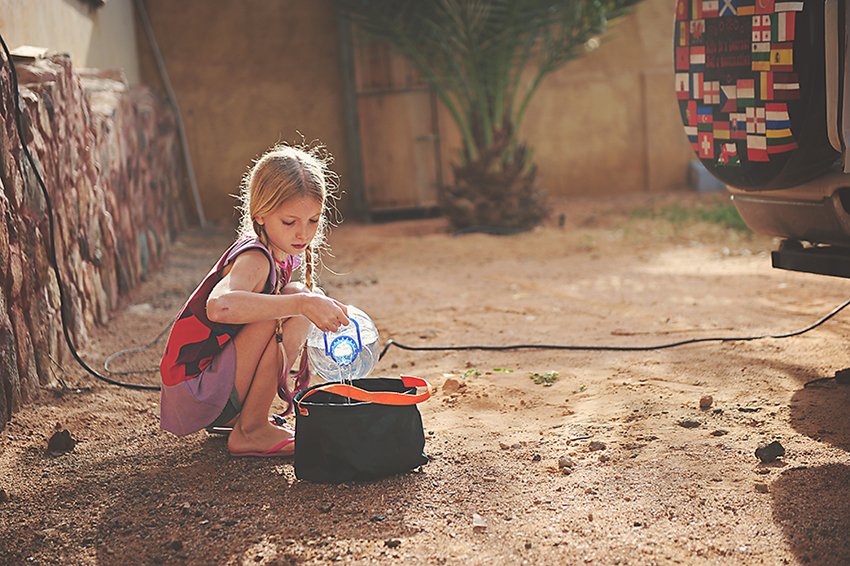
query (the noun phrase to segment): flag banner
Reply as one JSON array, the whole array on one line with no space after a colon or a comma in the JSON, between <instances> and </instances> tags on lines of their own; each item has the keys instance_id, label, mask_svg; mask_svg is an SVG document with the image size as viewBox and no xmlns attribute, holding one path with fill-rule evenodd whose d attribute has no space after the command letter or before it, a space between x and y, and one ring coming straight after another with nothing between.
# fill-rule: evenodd
<instances>
[{"instance_id":1,"label":"flag banner","mask_svg":"<svg viewBox=\"0 0 850 566\"><path fill-rule=\"evenodd\" d=\"M771 15L756 15L752 17L752 40L754 43L767 42L771 41Z\"/></svg>"},{"instance_id":2,"label":"flag banner","mask_svg":"<svg viewBox=\"0 0 850 566\"><path fill-rule=\"evenodd\" d=\"M692 126L697 126L698 122L697 109L697 100L689 100L687 108L688 119L686 124Z\"/></svg>"},{"instance_id":3,"label":"flag banner","mask_svg":"<svg viewBox=\"0 0 850 566\"><path fill-rule=\"evenodd\" d=\"M768 42L763 42L755 43L752 44L752 71L767 71L771 70L771 44Z\"/></svg>"},{"instance_id":4,"label":"flag banner","mask_svg":"<svg viewBox=\"0 0 850 566\"><path fill-rule=\"evenodd\" d=\"M766 130L766 113L765 108L747 108L746 114L747 124L747 134L765 134Z\"/></svg>"},{"instance_id":5,"label":"flag banner","mask_svg":"<svg viewBox=\"0 0 850 566\"><path fill-rule=\"evenodd\" d=\"M690 82L691 78L689 73L676 73L675 76L676 94L678 99L683 100L690 98Z\"/></svg>"},{"instance_id":6,"label":"flag banner","mask_svg":"<svg viewBox=\"0 0 850 566\"><path fill-rule=\"evenodd\" d=\"M676 20L687 20L689 16L688 7L688 0L677 0L676 5Z\"/></svg>"},{"instance_id":7,"label":"flag banner","mask_svg":"<svg viewBox=\"0 0 850 566\"><path fill-rule=\"evenodd\" d=\"M731 139L746 139L747 135L747 119L745 113L731 113L729 117L730 125L730 135Z\"/></svg>"},{"instance_id":8,"label":"flag banner","mask_svg":"<svg viewBox=\"0 0 850 566\"><path fill-rule=\"evenodd\" d=\"M776 12L783 12L794 11L798 12L804 10L804 2L798 2L776 2L774 8Z\"/></svg>"},{"instance_id":9,"label":"flag banner","mask_svg":"<svg viewBox=\"0 0 850 566\"><path fill-rule=\"evenodd\" d=\"M733 112L737 110L737 89L736 85L722 85L720 91L720 96L721 112Z\"/></svg>"},{"instance_id":10,"label":"flag banner","mask_svg":"<svg viewBox=\"0 0 850 566\"><path fill-rule=\"evenodd\" d=\"M711 107L707 107L699 106L697 109L697 128L699 132L711 132L713 129L713 112Z\"/></svg>"},{"instance_id":11,"label":"flag banner","mask_svg":"<svg viewBox=\"0 0 850 566\"><path fill-rule=\"evenodd\" d=\"M737 82L737 107L740 109L746 107L752 107L755 103L755 87L753 79L739 79Z\"/></svg>"},{"instance_id":12,"label":"flag banner","mask_svg":"<svg viewBox=\"0 0 850 566\"><path fill-rule=\"evenodd\" d=\"M770 70L781 72L793 72L793 43L776 43L770 44Z\"/></svg>"},{"instance_id":13,"label":"flag banner","mask_svg":"<svg viewBox=\"0 0 850 566\"><path fill-rule=\"evenodd\" d=\"M719 16L737 16L737 9L736 0L720 0Z\"/></svg>"},{"instance_id":14,"label":"flag banner","mask_svg":"<svg viewBox=\"0 0 850 566\"><path fill-rule=\"evenodd\" d=\"M698 20L703 18L702 5L702 0L691 0L691 20Z\"/></svg>"},{"instance_id":15,"label":"flag banner","mask_svg":"<svg viewBox=\"0 0 850 566\"><path fill-rule=\"evenodd\" d=\"M703 159L714 159L715 155L714 150L714 144L713 133L700 131L698 144L699 146L699 157Z\"/></svg>"},{"instance_id":16,"label":"flag banner","mask_svg":"<svg viewBox=\"0 0 850 566\"><path fill-rule=\"evenodd\" d=\"M683 71L681 70L687 71L690 67L690 52L688 47L676 47L676 70Z\"/></svg>"},{"instance_id":17,"label":"flag banner","mask_svg":"<svg viewBox=\"0 0 850 566\"><path fill-rule=\"evenodd\" d=\"M690 22L690 36L689 40L691 45L705 45L705 20L695 20Z\"/></svg>"},{"instance_id":18,"label":"flag banner","mask_svg":"<svg viewBox=\"0 0 850 566\"><path fill-rule=\"evenodd\" d=\"M763 135L747 135L747 156L750 161L766 162L769 161L769 157L767 149L766 137Z\"/></svg>"},{"instance_id":19,"label":"flag banner","mask_svg":"<svg viewBox=\"0 0 850 566\"><path fill-rule=\"evenodd\" d=\"M783 12L777 14L771 15L770 40L772 43L793 41L795 30L795 18L796 14L793 12Z\"/></svg>"},{"instance_id":20,"label":"flag banner","mask_svg":"<svg viewBox=\"0 0 850 566\"><path fill-rule=\"evenodd\" d=\"M677 29L678 40L677 45L680 47L687 47L689 43L690 29L689 22L684 21L682 22L678 22Z\"/></svg>"},{"instance_id":21,"label":"flag banner","mask_svg":"<svg viewBox=\"0 0 850 566\"><path fill-rule=\"evenodd\" d=\"M718 17L719 4L718 0L703 0L702 5L702 18L713 18Z\"/></svg>"},{"instance_id":22,"label":"flag banner","mask_svg":"<svg viewBox=\"0 0 850 566\"><path fill-rule=\"evenodd\" d=\"M685 131L689 141L694 151L698 153L698 131L697 127L693 126L686 126Z\"/></svg>"},{"instance_id":23,"label":"flag banner","mask_svg":"<svg viewBox=\"0 0 850 566\"><path fill-rule=\"evenodd\" d=\"M690 70L693 72L701 72L705 70L705 63L706 59L705 54L705 46L692 46L690 49Z\"/></svg>"},{"instance_id":24,"label":"flag banner","mask_svg":"<svg viewBox=\"0 0 850 566\"><path fill-rule=\"evenodd\" d=\"M720 104L720 86L718 81L708 81L704 83L704 89L705 93L704 98L704 104Z\"/></svg>"},{"instance_id":25,"label":"flag banner","mask_svg":"<svg viewBox=\"0 0 850 566\"><path fill-rule=\"evenodd\" d=\"M737 16L744 16L751 15L755 14L755 0L737 0Z\"/></svg>"},{"instance_id":26,"label":"flag banner","mask_svg":"<svg viewBox=\"0 0 850 566\"><path fill-rule=\"evenodd\" d=\"M759 91L761 100L774 100L774 73L770 72L762 72L760 75L760 87Z\"/></svg>"},{"instance_id":27,"label":"flag banner","mask_svg":"<svg viewBox=\"0 0 850 566\"><path fill-rule=\"evenodd\" d=\"M755 5L755 14L770 14L774 12L774 0L756 0Z\"/></svg>"},{"instance_id":28,"label":"flag banner","mask_svg":"<svg viewBox=\"0 0 850 566\"><path fill-rule=\"evenodd\" d=\"M797 73L774 73L774 100L800 100L800 85Z\"/></svg>"},{"instance_id":29,"label":"flag banner","mask_svg":"<svg viewBox=\"0 0 850 566\"><path fill-rule=\"evenodd\" d=\"M713 123L713 129L714 139L722 139L726 140L731 139L731 135L729 122L724 121L722 122L718 121Z\"/></svg>"},{"instance_id":30,"label":"flag banner","mask_svg":"<svg viewBox=\"0 0 850 566\"><path fill-rule=\"evenodd\" d=\"M724 143L721 148L720 156L718 159L718 165L731 166L740 166L740 160L737 153L737 145L734 143Z\"/></svg>"},{"instance_id":31,"label":"flag banner","mask_svg":"<svg viewBox=\"0 0 850 566\"><path fill-rule=\"evenodd\" d=\"M691 84L690 93L691 98L696 100L700 100L704 98L703 81L703 73L692 73L690 76L691 80Z\"/></svg>"}]
</instances>

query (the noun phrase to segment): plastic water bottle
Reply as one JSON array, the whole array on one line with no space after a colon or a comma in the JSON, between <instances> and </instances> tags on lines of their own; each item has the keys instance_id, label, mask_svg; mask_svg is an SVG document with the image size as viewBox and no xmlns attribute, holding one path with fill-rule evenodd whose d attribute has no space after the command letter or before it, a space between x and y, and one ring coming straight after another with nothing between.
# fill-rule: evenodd
<instances>
[{"instance_id":1,"label":"plastic water bottle","mask_svg":"<svg viewBox=\"0 0 850 566\"><path fill-rule=\"evenodd\" d=\"M345 382L365 377L371 373L378 360L380 347L378 332L374 324L367 314L350 304L347 308L350 321L348 325L340 327L337 332L323 333L314 325L308 336L307 343L308 359L314 371L327 381Z\"/></svg>"}]
</instances>

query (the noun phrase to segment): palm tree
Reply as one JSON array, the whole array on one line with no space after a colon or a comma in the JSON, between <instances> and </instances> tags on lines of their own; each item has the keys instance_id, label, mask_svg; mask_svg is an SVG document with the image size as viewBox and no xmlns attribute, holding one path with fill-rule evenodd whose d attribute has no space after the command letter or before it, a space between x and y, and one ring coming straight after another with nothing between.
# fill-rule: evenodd
<instances>
[{"instance_id":1,"label":"palm tree","mask_svg":"<svg viewBox=\"0 0 850 566\"><path fill-rule=\"evenodd\" d=\"M532 162L530 149L515 136L532 97L545 77L571 60L581 56L605 34L610 19L626 12L637 0L334 0L341 14L373 40L389 44L408 60L431 85L457 125L463 140L460 163L454 164L455 184L439 189L439 204L456 228L482 225L525 230L540 223L548 213L543 194L536 188L536 167Z\"/></svg>"}]
</instances>

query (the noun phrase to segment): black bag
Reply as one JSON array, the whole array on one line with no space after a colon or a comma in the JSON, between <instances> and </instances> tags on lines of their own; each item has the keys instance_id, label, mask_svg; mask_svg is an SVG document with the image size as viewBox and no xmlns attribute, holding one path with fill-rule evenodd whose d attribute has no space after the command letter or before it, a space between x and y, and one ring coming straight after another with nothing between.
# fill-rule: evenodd
<instances>
[{"instance_id":1,"label":"black bag","mask_svg":"<svg viewBox=\"0 0 850 566\"><path fill-rule=\"evenodd\" d=\"M421 417L416 404L431 398L432 387L425 379L409 376L399 378L371 378L355 379L348 383L323 383L299 392L294 398L296 409L295 473L297 478L320 483L339 483L355 480L369 480L409 471L427 463L429 458L423 453L425 441ZM426 392L417 395L416 386L427 387Z\"/></svg>"}]
</instances>

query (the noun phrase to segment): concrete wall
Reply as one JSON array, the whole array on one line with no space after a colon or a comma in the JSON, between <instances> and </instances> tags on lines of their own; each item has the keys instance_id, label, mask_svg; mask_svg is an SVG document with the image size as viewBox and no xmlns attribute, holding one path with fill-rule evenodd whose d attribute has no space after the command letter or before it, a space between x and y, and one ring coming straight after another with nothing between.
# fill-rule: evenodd
<instances>
[{"instance_id":1,"label":"concrete wall","mask_svg":"<svg viewBox=\"0 0 850 566\"><path fill-rule=\"evenodd\" d=\"M101 69L121 69L131 85L139 84L140 76L134 22L134 0L110 0L96 9L92 3L79 0L0 0L0 30L10 50L22 45L45 47L55 52L68 54L76 67L89 67Z\"/></svg>"},{"instance_id":2,"label":"concrete wall","mask_svg":"<svg viewBox=\"0 0 850 566\"><path fill-rule=\"evenodd\" d=\"M674 3L669 0L644 0L633 14L611 29L611 36L600 48L556 71L544 82L531 104L520 130L520 138L534 146L542 186L555 195L600 195L671 190L686 187L688 163L695 157L684 133L674 89L673 57Z\"/></svg>"},{"instance_id":3,"label":"concrete wall","mask_svg":"<svg viewBox=\"0 0 850 566\"><path fill-rule=\"evenodd\" d=\"M348 181L349 164L343 117L342 80L335 13L330 0L194 0L147 0L148 13L183 116L198 185L206 217L215 221L234 222L234 200L229 195L237 193L241 179L253 161L268 147L280 141L301 143L299 132L308 140L321 139L337 160L332 167L340 176L343 189ZM148 49L140 49L143 81L155 84L160 80Z\"/></svg>"}]
</instances>

